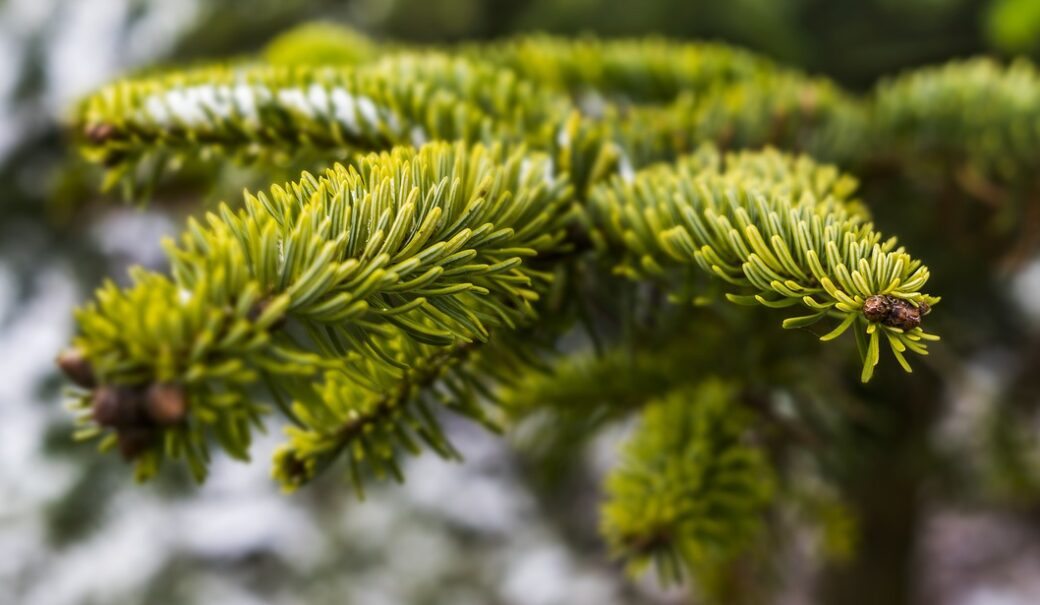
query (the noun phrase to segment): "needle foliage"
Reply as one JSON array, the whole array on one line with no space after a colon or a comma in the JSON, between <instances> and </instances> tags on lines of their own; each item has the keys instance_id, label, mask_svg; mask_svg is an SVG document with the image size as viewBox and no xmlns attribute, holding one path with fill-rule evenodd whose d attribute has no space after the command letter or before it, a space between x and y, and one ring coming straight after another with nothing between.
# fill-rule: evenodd
<instances>
[{"instance_id":1,"label":"needle foliage","mask_svg":"<svg viewBox=\"0 0 1040 605\"><path fill-rule=\"evenodd\" d=\"M601 530L609 547L638 571L653 562L668 581L733 560L751 547L784 489L791 451L822 439L810 415L783 415L778 402L798 396L798 372L777 361L837 367L842 376L869 382L885 358L909 372L938 337L924 329L940 298L928 292L929 267L873 223L870 207L885 200L858 199L856 174L895 161L908 173L947 175L967 194L1021 187L1035 167L1040 89L1034 66L975 60L904 74L859 97L830 82L723 45L651 39L606 40L538 35L436 48L375 41L328 25L311 25L281 37L256 59L163 71L113 82L80 102L70 121L85 157L103 167L106 181L142 198L187 163L243 166L261 175L303 162L315 169L189 219L179 239L165 242L170 267L161 273L134 268L125 287L107 281L76 314L77 335L60 362L70 378L80 434L133 460L139 478L153 477L165 460L183 460L201 481L214 447L247 460L252 433L278 418L287 438L274 455L273 477L288 491L299 489L330 467L342 464L360 492L370 477L405 478L405 453L460 458L444 427L445 414L457 414L499 431L540 408L597 410L589 433L634 414L640 419L606 481ZM782 327L814 334L812 339L776 330L773 308L783 310Z\"/></svg>"}]
</instances>

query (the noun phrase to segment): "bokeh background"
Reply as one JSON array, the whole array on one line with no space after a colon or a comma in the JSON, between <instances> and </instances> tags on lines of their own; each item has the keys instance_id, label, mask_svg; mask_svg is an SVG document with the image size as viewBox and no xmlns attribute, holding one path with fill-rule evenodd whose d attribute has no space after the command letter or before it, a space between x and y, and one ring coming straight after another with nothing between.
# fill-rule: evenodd
<instances>
[{"instance_id":1,"label":"bokeh background","mask_svg":"<svg viewBox=\"0 0 1040 605\"><path fill-rule=\"evenodd\" d=\"M484 604L540 605L689 602L686 592L659 590L652 580L631 582L605 554L595 535L596 477L609 465L624 427L608 432L585 449L576 485L552 487L522 447L522 434L504 442L461 422L450 429L468 462L452 465L428 456L410 460L405 486L376 487L362 504L335 475L292 497L281 496L269 479L266 461L277 434L258 440L253 466L217 459L209 483L199 488L175 471L144 487L134 487L124 463L69 440L71 416L61 408L61 382L54 370L52 356L71 336L71 312L105 276L123 276L129 264L163 267L159 238L177 233L184 217L226 192L179 198L176 192L142 210L96 194L96 175L75 162L61 120L77 97L129 70L253 53L272 37L300 22L320 19L348 24L373 36L425 42L485 39L531 30L612 35L662 34L679 38L724 40L833 78L852 90L865 90L884 74L974 54L1039 56L1040 0L358 0L338 2L327 0L0 0L0 604L38 605L143 603ZM912 601L964 605L1026 605L1040 602L1040 523L995 511L935 506L923 512L912 560ZM989 366L1001 364L999 347L963 378L947 423L952 434L996 387ZM814 603L814 559L793 544L776 604ZM1024 314L1039 317L1040 270L1031 265L1010 281L1007 296Z\"/></svg>"}]
</instances>

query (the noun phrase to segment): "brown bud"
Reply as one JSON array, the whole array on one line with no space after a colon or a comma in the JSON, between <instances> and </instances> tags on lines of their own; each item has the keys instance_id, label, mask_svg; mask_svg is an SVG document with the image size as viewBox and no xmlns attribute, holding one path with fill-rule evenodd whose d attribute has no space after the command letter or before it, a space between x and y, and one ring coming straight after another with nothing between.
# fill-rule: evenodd
<instances>
[{"instance_id":1,"label":"brown bud","mask_svg":"<svg viewBox=\"0 0 1040 605\"><path fill-rule=\"evenodd\" d=\"M123 427L141 424L146 420L142 413L140 391L127 386L103 385L95 390L92 400L92 410L95 421L102 426L117 427Z\"/></svg>"},{"instance_id":2,"label":"brown bud","mask_svg":"<svg viewBox=\"0 0 1040 605\"><path fill-rule=\"evenodd\" d=\"M921 318L922 317L930 313L930 305L926 302L922 301L917 304Z\"/></svg>"},{"instance_id":3,"label":"brown bud","mask_svg":"<svg viewBox=\"0 0 1040 605\"><path fill-rule=\"evenodd\" d=\"M112 124L97 123L87 125L84 130L84 134L91 143L97 144L101 144L110 138L115 132L115 128Z\"/></svg>"},{"instance_id":4,"label":"brown bud","mask_svg":"<svg viewBox=\"0 0 1040 605\"><path fill-rule=\"evenodd\" d=\"M156 442L156 430L150 427L126 427L118 430L117 435L117 441L120 452L124 458L129 461L132 460L151 447Z\"/></svg>"},{"instance_id":5,"label":"brown bud","mask_svg":"<svg viewBox=\"0 0 1040 605\"><path fill-rule=\"evenodd\" d=\"M862 311L867 320L874 322L880 322L885 320L888 316L892 308L892 303L890 297L883 295L875 295L867 298L864 303Z\"/></svg>"},{"instance_id":6,"label":"brown bud","mask_svg":"<svg viewBox=\"0 0 1040 605\"><path fill-rule=\"evenodd\" d=\"M892 307L890 312L884 323L889 326L900 328L904 330L911 330L919 326L921 322L921 311L911 303L905 300L893 298Z\"/></svg>"},{"instance_id":7,"label":"brown bud","mask_svg":"<svg viewBox=\"0 0 1040 605\"><path fill-rule=\"evenodd\" d=\"M145 408L149 417L157 424L164 426L176 424L183 420L186 415L188 404L187 396L183 388L174 384L154 384L149 389L146 396Z\"/></svg>"},{"instance_id":8,"label":"brown bud","mask_svg":"<svg viewBox=\"0 0 1040 605\"><path fill-rule=\"evenodd\" d=\"M96 379L91 365L84 356L81 351L75 348L68 348L59 353L56 360L57 364L64 374L74 383L79 386L86 388L94 388L96 385Z\"/></svg>"}]
</instances>

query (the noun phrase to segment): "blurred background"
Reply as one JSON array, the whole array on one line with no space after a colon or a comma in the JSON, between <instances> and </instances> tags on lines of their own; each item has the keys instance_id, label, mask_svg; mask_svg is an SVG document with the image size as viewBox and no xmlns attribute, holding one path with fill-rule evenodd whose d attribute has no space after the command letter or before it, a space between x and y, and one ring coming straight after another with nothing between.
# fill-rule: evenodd
<instances>
[{"instance_id":1,"label":"blurred background","mask_svg":"<svg viewBox=\"0 0 1040 605\"><path fill-rule=\"evenodd\" d=\"M882 75L966 55L1040 55L1040 0L361 0L336 2L325 0L0 0L0 604L199 603L517 604L689 603L683 591L661 591L652 580L629 582L595 537L595 478L610 464L619 435L610 430L583 452L586 478L565 502L547 496L539 470L520 449L463 423L450 427L466 464L448 464L429 456L410 460L405 486L374 487L365 503L358 503L336 473L291 498L277 494L266 463L278 432L258 441L253 466L218 459L208 483L200 489L175 471L144 487L134 487L124 463L70 441L71 416L61 408L61 381L54 371L53 356L71 337L71 312L106 275L121 278L132 263L161 269L160 237L178 232L185 214L215 200L177 194L141 210L98 195L96 175L74 162L61 119L78 97L129 70L253 53L270 38L300 22L318 19L344 23L377 37L426 42L486 39L524 31L613 35L662 34L678 38L723 40L830 77L852 90L866 90ZM989 509L934 506L921 511L913 553L898 553L912 564L910 597L914 602L962 605L1026 605L1040 602L1040 523ZM953 435L998 388L992 371L1009 352L996 346L977 355L981 362L961 380L943 435ZM815 603L813 562L793 546L776 604ZM1033 264L1006 282L1008 303L1037 322L1040 270Z\"/></svg>"}]
</instances>

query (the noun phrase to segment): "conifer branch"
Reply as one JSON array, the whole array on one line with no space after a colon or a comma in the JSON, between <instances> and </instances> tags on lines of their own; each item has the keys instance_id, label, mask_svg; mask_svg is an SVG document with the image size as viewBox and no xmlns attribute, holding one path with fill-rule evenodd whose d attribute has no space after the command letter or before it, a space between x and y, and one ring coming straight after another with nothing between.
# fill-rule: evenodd
<instances>
[{"instance_id":1,"label":"conifer branch","mask_svg":"<svg viewBox=\"0 0 1040 605\"><path fill-rule=\"evenodd\" d=\"M786 320L785 327L800 327L828 317L839 322L826 341L854 326L869 380L883 339L906 370L905 351L925 352L921 318L939 300L922 292L928 269L874 230L863 207L851 198L855 182L835 169L770 151L723 157L707 141L722 148L774 144L838 159L863 158L860 139L875 117L863 104L824 79L813 79L741 50L663 40L573 41L537 36L434 52L373 43L348 33L325 29L315 36L289 37L268 49L270 65L248 64L191 69L117 82L85 100L74 119L87 156L110 167L109 182L136 183L149 163L158 168L195 158L281 162L304 155L349 163L246 198L240 210L224 205L201 221L191 220L179 244L169 243L170 277L136 270L129 289L107 284L76 316L81 330L71 355L91 368L79 401L87 435L102 434L138 462L139 476L150 475L163 457L185 458L201 478L210 438L237 457L246 457L251 429L269 409L256 401L259 384L294 425L275 474L288 489L301 484L343 453L356 470L396 475L396 454L423 439L442 456L454 454L424 410L433 397L482 422L494 368L482 362L525 349L505 339L513 329L538 325L533 304L544 292L552 272L568 264L574 242L595 241L600 257L630 278L664 280L686 293L694 284L686 270L697 266L734 287L729 299L739 303L807 307L811 314ZM328 53L323 66L308 57Z\"/></svg>"},{"instance_id":2,"label":"conifer branch","mask_svg":"<svg viewBox=\"0 0 1040 605\"><path fill-rule=\"evenodd\" d=\"M753 146L771 143L844 158L861 134L863 110L826 80L809 78L748 53L716 45L675 43L662 39L572 42L538 36L463 48L457 57L430 51L385 51L382 56L351 33L321 30L318 55L329 52L332 64L318 65L303 53L307 46L291 35L274 47L277 66L246 65L199 68L116 82L83 101L73 121L88 158L109 167L107 187L121 181L130 189L193 157L281 162L305 155L344 160L353 152L386 149L399 144L419 145L430 140L519 143L551 153L573 176L577 191L605 170L641 167L656 161L670 161L708 139L725 146ZM561 95L578 87L593 95L623 93L625 102ZM663 106L627 104L648 98L669 103Z\"/></svg>"},{"instance_id":3,"label":"conifer branch","mask_svg":"<svg viewBox=\"0 0 1040 605\"><path fill-rule=\"evenodd\" d=\"M949 162L960 168L964 165L983 177L1006 183L1034 175L1040 146L1040 133L1036 126L1040 110L1040 73L1031 62L1021 59L1005 66L992 59L978 58L912 71L881 83L874 94L873 105L880 146L895 153L900 160L906 160L911 168L929 162Z\"/></svg>"},{"instance_id":4,"label":"conifer branch","mask_svg":"<svg viewBox=\"0 0 1040 605\"><path fill-rule=\"evenodd\" d=\"M309 382L324 372L338 372L365 381L357 367L404 368L416 357L402 350L402 338L434 348L488 340L490 328L511 329L531 321L533 304L550 275L527 266L524 259L564 248L564 224L570 212L568 184L553 173L546 158L520 150L507 155L502 149L432 143L420 149L399 148L390 153L363 157L356 168L335 167L319 178L305 174L299 182L246 198L245 207L235 213L226 205L206 218L206 226L192 220L180 246L167 245L172 261L172 279L139 270L133 273L134 285L124 291L109 283L98 292L98 300L77 312L81 333L74 345L90 364L100 387L82 397L79 407L100 424L125 435L122 424L97 418L97 391L109 385L143 390L154 384L173 384L183 389L190 412L185 420L163 430L168 455L187 458L198 476L203 472L206 430L215 430L219 443L234 454L244 458L251 423L265 410L253 401L249 388L263 379L274 397L313 397ZM144 475L154 472L159 454L140 457Z\"/></svg>"},{"instance_id":5,"label":"conifer branch","mask_svg":"<svg viewBox=\"0 0 1040 605\"><path fill-rule=\"evenodd\" d=\"M625 559L632 574L640 573L653 561L663 582L678 582L690 572L703 573L737 555L750 544L761 525L761 513L773 497L775 476L762 451L746 440L749 418L737 404L733 387L711 380L695 388L673 392L643 409L641 423L622 450L622 459L606 479L606 500L602 509L601 530L615 555Z\"/></svg>"},{"instance_id":6,"label":"conifer branch","mask_svg":"<svg viewBox=\"0 0 1040 605\"><path fill-rule=\"evenodd\" d=\"M83 101L73 120L87 158L109 167L106 187L121 181L134 185L144 164L158 172L192 158L283 161L307 152L330 159L347 159L351 153L390 149L396 145L418 146L435 140L515 144L548 140L553 134L547 129L566 112L567 102L510 73L485 64L434 54L396 54L363 65L338 67L299 65L284 66L250 65L204 67L113 83Z\"/></svg>"},{"instance_id":7,"label":"conifer branch","mask_svg":"<svg viewBox=\"0 0 1040 605\"><path fill-rule=\"evenodd\" d=\"M369 372L363 382L348 379L337 373L327 374L315 401L294 403L294 416L300 424L286 430L289 440L275 455L273 475L288 491L307 482L340 455L345 455L350 459L351 478L359 495L363 495L361 464L369 464L380 475L392 474L398 481L403 477L396 460L399 446L418 454L418 442L423 441L445 458L459 457L442 433L425 396L434 384L468 357L475 343L464 343L430 351L409 351L413 357L405 368L394 368L389 372L379 366L366 368ZM481 410L474 401L468 400L464 403L474 411ZM401 341L397 343L409 349L420 348Z\"/></svg>"},{"instance_id":8,"label":"conifer branch","mask_svg":"<svg viewBox=\"0 0 1040 605\"><path fill-rule=\"evenodd\" d=\"M542 35L526 35L487 45L463 46L463 54L478 57L514 71L522 77L559 90L570 92L580 101L596 104L598 95L635 103L657 103L671 101L683 92L698 92L751 78L760 73L780 69L775 63L759 55L719 44L677 42L661 37L603 40L589 36L573 39Z\"/></svg>"},{"instance_id":9,"label":"conifer branch","mask_svg":"<svg viewBox=\"0 0 1040 605\"><path fill-rule=\"evenodd\" d=\"M364 474L367 469L380 478L404 479L397 457L403 451L417 456L424 447L447 459L462 459L443 432L436 412L442 408L472 420L496 432L501 429L499 415L489 406L498 402L494 392L495 385L510 381L508 376L520 372L529 363L524 354L527 343L503 334L486 344L472 342L437 348L404 339L396 339L401 367L387 367L372 363L364 364L350 374L328 373L313 399L296 402L293 407L299 425L286 428L288 440L275 454L274 476L288 492L299 487L340 458L346 458L351 479L359 496L364 497Z\"/></svg>"},{"instance_id":10,"label":"conifer branch","mask_svg":"<svg viewBox=\"0 0 1040 605\"><path fill-rule=\"evenodd\" d=\"M910 371L904 351L926 354L925 341L937 338L920 330L921 319L939 299L921 292L929 276L927 268L872 228L863 206L849 199L855 182L832 167L819 167L806 158L795 158L772 151L731 155L720 165L717 155L709 149L669 165L651 167L628 179L617 177L593 190L589 203L601 251L624 250L620 271L630 276L664 276L668 267L694 265L737 288L726 297L735 303L782 308L801 305L811 314L784 320L785 328L805 327L831 316L841 321L821 339L832 340L854 325L864 362L862 381L871 379L882 338L905 370Z\"/></svg>"}]
</instances>

